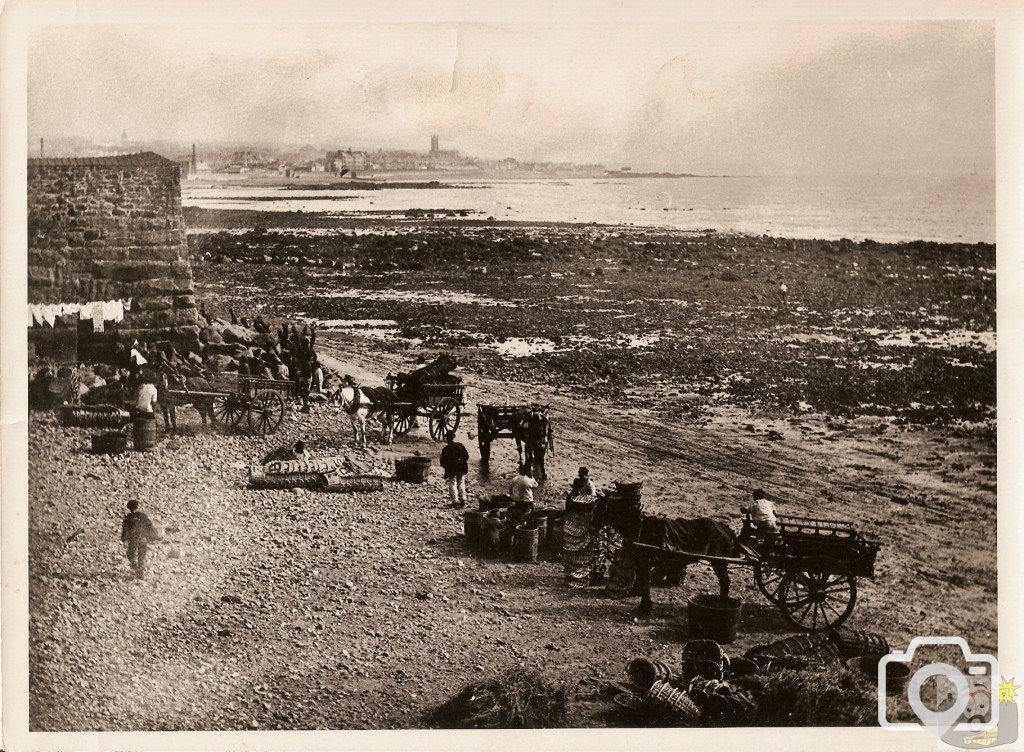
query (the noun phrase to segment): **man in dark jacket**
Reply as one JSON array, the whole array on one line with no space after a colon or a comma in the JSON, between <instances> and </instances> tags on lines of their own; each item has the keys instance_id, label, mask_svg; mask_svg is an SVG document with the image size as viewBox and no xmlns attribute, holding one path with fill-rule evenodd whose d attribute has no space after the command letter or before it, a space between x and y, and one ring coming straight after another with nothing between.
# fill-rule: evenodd
<instances>
[{"instance_id":1,"label":"man in dark jacket","mask_svg":"<svg viewBox=\"0 0 1024 752\"><path fill-rule=\"evenodd\" d=\"M139 510L139 502L135 500L130 500L127 505L129 512L124 518L122 526L121 541L127 544L127 557L138 579L143 579L145 572L145 563L148 544L158 538L155 527L146 514Z\"/></svg>"},{"instance_id":2,"label":"man in dark jacket","mask_svg":"<svg viewBox=\"0 0 1024 752\"><path fill-rule=\"evenodd\" d=\"M446 436L446 444L441 450L440 461L451 497L451 506L455 508L465 507L466 502L466 489L465 480L468 473L468 465L469 455L467 449L462 443L455 441L456 433L450 430Z\"/></svg>"}]
</instances>

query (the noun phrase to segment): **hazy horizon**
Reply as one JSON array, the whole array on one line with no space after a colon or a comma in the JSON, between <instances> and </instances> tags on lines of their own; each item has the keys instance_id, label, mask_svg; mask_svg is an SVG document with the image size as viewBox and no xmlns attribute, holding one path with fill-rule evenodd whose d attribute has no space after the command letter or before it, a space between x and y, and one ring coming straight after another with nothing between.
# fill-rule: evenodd
<instances>
[{"instance_id":1,"label":"hazy horizon","mask_svg":"<svg viewBox=\"0 0 1024 752\"><path fill-rule=\"evenodd\" d=\"M609 167L736 175L941 173L995 172L995 93L994 30L992 22L799 22L506 25L440 23L193 26L161 25L48 27L33 34L29 48L28 112L30 141L75 137L116 144L126 130L132 142L249 144L288 147L426 150L430 134L437 133L443 146L475 157L604 164Z\"/></svg>"}]
</instances>

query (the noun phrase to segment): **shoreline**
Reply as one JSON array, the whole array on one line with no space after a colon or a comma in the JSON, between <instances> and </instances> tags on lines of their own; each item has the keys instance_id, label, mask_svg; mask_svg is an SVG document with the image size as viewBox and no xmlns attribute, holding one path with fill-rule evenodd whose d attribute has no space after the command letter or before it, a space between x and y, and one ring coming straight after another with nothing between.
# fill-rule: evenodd
<instances>
[{"instance_id":1,"label":"shoreline","mask_svg":"<svg viewBox=\"0 0 1024 752\"><path fill-rule=\"evenodd\" d=\"M479 213L472 210L453 208L386 210L360 210L335 212L313 211L277 211L246 209L212 209L187 204L182 207L189 234L212 232L223 230L264 228L284 231L293 229L316 228L345 230L366 228L387 229L387 222L402 227L417 227L427 219L427 228L502 228L576 230L581 231L611 231L632 233L689 236L711 235L726 239L743 238L784 242L835 244L857 244L937 248L942 247L992 249L993 255L997 243L986 241L945 241L921 239L886 241L865 238L861 240L843 237L804 237L700 228L684 229L658 225L619 224L592 222L500 219L471 216Z\"/></svg>"}]
</instances>

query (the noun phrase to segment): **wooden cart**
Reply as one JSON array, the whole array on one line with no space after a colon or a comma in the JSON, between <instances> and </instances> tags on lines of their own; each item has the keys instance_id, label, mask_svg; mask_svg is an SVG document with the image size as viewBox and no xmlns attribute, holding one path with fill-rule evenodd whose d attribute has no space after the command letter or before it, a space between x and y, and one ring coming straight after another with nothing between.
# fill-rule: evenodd
<instances>
[{"instance_id":1,"label":"wooden cart","mask_svg":"<svg viewBox=\"0 0 1024 752\"><path fill-rule=\"evenodd\" d=\"M265 435L275 432L282 422L287 410L286 401L297 396L297 388L294 382L289 381L245 376L229 373L211 376L212 391L180 390L167 389L162 393L180 405L189 404L201 399L209 399L212 403L212 414L214 421L233 431L246 429L252 434Z\"/></svg>"},{"instance_id":2,"label":"wooden cart","mask_svg":"<svg viewBox=\"0 0 1024 752\"><path fill-rule=\"evenodd\" d=\"M410 431L418 417L425 417L428 421L428 427L431 438L437 441L443 440L448 431L456 431L460 424L465 401L465 385L455 382L419 384L410 392L404 389L405 385L400 377L390 376L385 379L386 386L395 395L388 409L393 421L395 435L403 436Z\"/></svg>"},{"instance_id":3,"label":"wooden cart","mask_svg":"<svg viewBox=\"0 0 1024 752\"><path fill-rule=\"evenodd\" d=\"M778 607L788 622L795 627L810 632L821 632L838 627L849 618L857 601L857 577L874 578L874 564L882 543L865 538L847 521L778 515L779 533L757 530L747 514L738 541L739 553L738 557L719 557L672 551L636 542L629 544L662 557L750 567L757 587L767 599Z\"/></svg>"}]
</instances>

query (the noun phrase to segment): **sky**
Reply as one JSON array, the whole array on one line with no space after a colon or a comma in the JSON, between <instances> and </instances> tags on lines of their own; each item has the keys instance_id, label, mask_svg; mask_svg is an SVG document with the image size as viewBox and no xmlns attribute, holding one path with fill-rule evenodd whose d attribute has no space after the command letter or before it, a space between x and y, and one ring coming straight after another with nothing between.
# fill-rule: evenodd
<instances>
[{"instance_id":1,"label":"sky","mask_svg":"<svg viewBox=\"0 0 1024 752\"><path fill-rule=\"evenodd\" d=\"M470 23L341 24L325 23L52 26L36 30L29 41L29 139L75 136L112 144L126 131L132 141L255 143L361 149L402 148L425 151L434 132L443 146L481 157L602 163L611 167L721 174L947 173L995 171L994 27L990 22L734 22L482 24Z\"/></svg>"}]
</instances>

